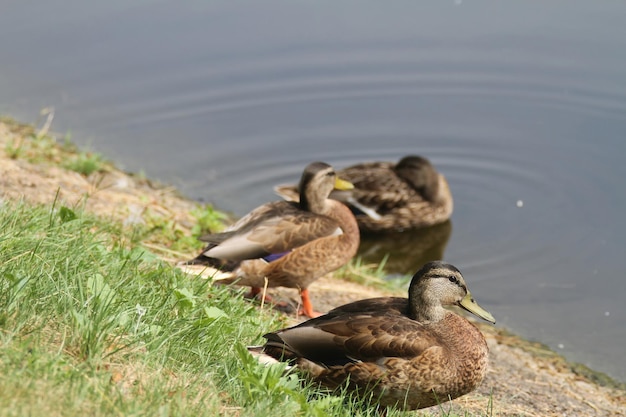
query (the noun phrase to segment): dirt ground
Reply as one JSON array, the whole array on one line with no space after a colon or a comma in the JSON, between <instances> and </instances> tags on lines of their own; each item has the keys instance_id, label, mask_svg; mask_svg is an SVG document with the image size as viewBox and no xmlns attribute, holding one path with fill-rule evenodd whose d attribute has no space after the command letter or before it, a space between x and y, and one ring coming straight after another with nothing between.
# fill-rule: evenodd
<instances>
[{"instance_id":1,"label":"dirt ground","mask_svg":"<svg viewBox=\"0 0 626 417\"><path fill-rule=\"evenodd\" d=\"M541 345L523 340L498 327L478 323L488 342L490 349L490 371L478 391L445 404L444 409L452 408L455 412L500 416L626 416L626 392L623 387L583 367L568 363L560 356ZM60 204L70 207L83 207L89 211L124 222L141 221L144 214L157 215L176 223L181 230L189 232L195 219L188 212L197 205L179 196L176 190L154 185L150 181L132 176L111 167L87 176L61 168L58 163L44 162L33 163L21 158L11 159L6 151L7 147L33 139L28 137L38 133L30 128L11 122L0 122L0 202L20 199L34 203L52 203L56 197ZM326 311L333 307L355 300L387 294L375 289L327 276L319 280L310 287L312 299L317 310ZM274 289L271 293L279 298L297 300L297 293L288 289ZM174 262L189 258L192 254L180 259L177 254L169 254L167 261Z\"/></svg>"}]
</instances>

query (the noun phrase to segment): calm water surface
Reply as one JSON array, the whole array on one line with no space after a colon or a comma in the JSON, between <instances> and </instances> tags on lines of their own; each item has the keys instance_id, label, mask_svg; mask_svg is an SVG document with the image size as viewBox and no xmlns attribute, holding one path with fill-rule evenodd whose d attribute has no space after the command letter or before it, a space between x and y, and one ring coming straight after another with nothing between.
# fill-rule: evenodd
<instances>
[{"instance_id":1,"label":"calm water surface","mask_svg":"<svg viewBox=\"0 0 626 417\"><path fill-rule=\"evenodd\" d=\"M391 250L390 272L413 272L423 258L443 257L461 268L477 299L497 317L499 325L546 344L570 358L626 381L626 221L626 52L626 2L553 1L548 3L464 1L415 2L217 2L111 1L94 4L77 0L23 1L1 5L0 31L0 112L33 122L42 107L55 107L55 131L71 131L76 142L88 145L132 171L140 171L180 187L187 195L241 215L273 197L273 184L296 181L305 163L320 159L340 167L366 160L396 160L407 153L425 154L448 177L456 202L452 221L428 233L409 234L382 241L369 239L362 245L365 258L376 260Z\"/></svg>"}]
</instances>

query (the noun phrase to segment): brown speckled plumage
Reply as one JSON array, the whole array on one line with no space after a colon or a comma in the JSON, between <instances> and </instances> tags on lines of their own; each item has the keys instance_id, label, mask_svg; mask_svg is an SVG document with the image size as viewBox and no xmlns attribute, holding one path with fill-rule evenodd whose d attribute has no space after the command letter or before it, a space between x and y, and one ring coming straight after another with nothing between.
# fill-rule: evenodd
<instances>
[{"instance_id":1,"label":"brown speckled plumage","mask_svg":"<svg viewBox=\"0 0 626 417\"><path fill-rule=\"evenodd\" d=\"M309 301L307 288L313 281L347 263L356 253L359 243L359 229L353 214L343 203L327 198L334 188L352 186L344 181L338 180L332 167L322 162L315 162L308 165L303 172L299 188L302 202L297 203L282 201L269 203L255 209L222 233L204 236L200 239L210 243L198 257L188 263L210 265L231 273L222 275L222 282L233 282L255 288L264 287L266 278L269 287L283 286L300 289L303 301L304 315L315 316ZM269 255L279 255L278 259L266 260Z\"/></svg>"},{"instance_id":2,"label":"brown speckled plumage","mask_svg":"<svg viewBox=\"0 0 626 417\"><path fill-rule=\"evenodd\" d=\"M354 189L346 191L335 191L330 196L352 207L361 230L375 232L419 228L441 223L449 219L453 210L453 200L446 178L439 173L425 157L412 155L402 158L398 163L386 162L373 162L358 164L338 171L339 176L354 184ZM275 187L276 192L288 201L297 201L298 197L297 187L293 185L282 185Z\"/></svg>"},{"instance_id":3,"label":"brown speckled plumage","mask_svg":"<svg viewBox=\"0 0 626 417\"><path fill-rule=\"evenodd\" d=\"M414 409L427 407L453 399L474 390L482 380L487 370L488 348L482 333L465 318L443 308L446 305L457 305L488 321L495 322L492 316L475 302L467 289L461 273L454 266L440 262L432 262L423 266L414 276L409 289L409 298L390 297L362 300L339 307L322 316L293 327L264 335L268 342L262 347L250 347L251 352L262 357L291 362L316 381L330 388L336 388L348 382L349 388L363 396L372 395L372 401L384 407L392 406L402 409Z\"/></svg>"}]
</instances>

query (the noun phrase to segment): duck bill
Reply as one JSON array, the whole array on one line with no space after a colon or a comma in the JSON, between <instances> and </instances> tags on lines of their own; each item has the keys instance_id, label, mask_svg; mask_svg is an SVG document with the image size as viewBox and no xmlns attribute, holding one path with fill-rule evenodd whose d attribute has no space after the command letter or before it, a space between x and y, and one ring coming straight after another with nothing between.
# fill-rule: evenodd
<instances>
[{"instance_id":1,"label":"duck bill","mask_svg":"<svg viewBox=\"0 0 626 417\"><path fill-rule=\"evenodd\" d=\"M465 297L459 302L459 306L482 319L487 321L493 324L496 322L493 316L487 311L480 306L473 298L470 292L468 291Z\"/></svg>"},{"instance_id":2,"label":"duck bill","mask_svg":"<svg viewBox=\"0 0 626 417\"><path fill-rule=\"evenodd\" d=\"M350 190L354 188L354 185L348 181L340 179L339 177L336 177L335 181L334 188L338 190Z\"/></svg>"}]
</instances>

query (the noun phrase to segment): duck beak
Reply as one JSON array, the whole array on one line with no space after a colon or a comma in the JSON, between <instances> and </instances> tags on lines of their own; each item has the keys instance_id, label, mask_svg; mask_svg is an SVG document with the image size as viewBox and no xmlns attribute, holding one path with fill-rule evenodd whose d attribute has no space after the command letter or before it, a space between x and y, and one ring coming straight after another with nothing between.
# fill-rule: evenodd
<instances>
[{"instance_id":1,"label":"duck beak","mask_svg":"<svg viewBox=\"0 0 626 417\"><path fill-rule=\"evenodd\" d=\"M339 177L336 177L335 181L334 188L338 190L350 190L354 188L354 185L348 181L340 179Z\"/></svg>"},{"instance_id":2,"label":"duck beak","mask_svg":"<svg viewBox=\"0 0 626 417\"><path fill-rule=\"evenodd\" d=\"M465 297L458 303L460 307L481 318L493 324L497 323L496 322L493 316L487 311L480 306L473 298L470 292L468 291Z\"/></svg>"}]
</instances>

